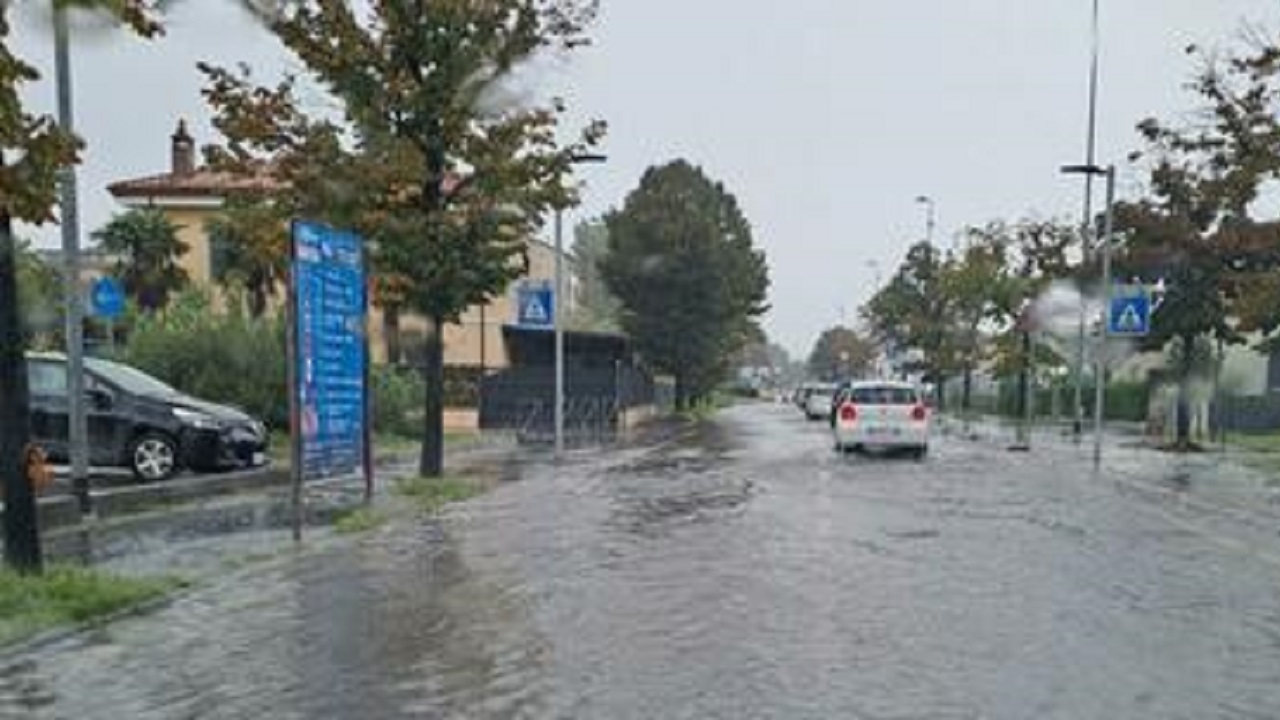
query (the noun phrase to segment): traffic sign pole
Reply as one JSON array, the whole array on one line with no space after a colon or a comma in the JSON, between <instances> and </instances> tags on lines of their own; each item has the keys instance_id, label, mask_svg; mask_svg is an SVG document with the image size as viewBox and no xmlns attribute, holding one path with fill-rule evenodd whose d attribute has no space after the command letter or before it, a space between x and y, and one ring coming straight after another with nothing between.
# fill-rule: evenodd
<instances>
[{"instance_id":1,"label":"traffic sign pole","mask_svg":"<svg viewBox=\"0 0 1280 720\"><path fill-rule=\"evenodd\" d=\"M1101 324L1099 348L1095 356L1095 375L1094 438L1093 459L1095 468L1099 468L1101 463L1106 379L1106 361L1104 349L1110 332L1113 290L1112 285L1112 250L1116 171L1114 165L1109 165L1106 170L1106 206L1103 233L1100 244L1102 252L1102 281L1104 292L1104 312L1107 316ZM1134 311L1131 304L1127 311Z\"/></svg>"},{"instance_id":2,"label":"traffic sign pole","mask_svg":"<svg viewBox=\"0 0 1280 720\"><path fill-rule=\"evenodd\" d=\"M555 252L554 268L555 286L552 312L554 320L554 359L555 363L554 394L554 455L557 460L562 458L564 450L564 421L565 379L564 336L564 314L562 310L564 301L562 209L557 207L554 220Z\"/></svg>"}]
</instances>

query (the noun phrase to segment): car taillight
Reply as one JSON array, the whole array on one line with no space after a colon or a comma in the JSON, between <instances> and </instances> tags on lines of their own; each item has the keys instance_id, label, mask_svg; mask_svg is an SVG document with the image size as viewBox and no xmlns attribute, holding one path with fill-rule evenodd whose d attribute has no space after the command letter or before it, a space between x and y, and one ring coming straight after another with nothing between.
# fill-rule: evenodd
<instances>
[{"instance_id":1,"label":"car taillight","mask_svg":"<svg viewBox=\"0 0 1280 720\"><path fill-rule=\"evenodd\" d=\"M912 419L915 421L924 421L927 416L927 408L923 405L917 405L913 408L912 415Z\"/></svg>"},{"instance_id":2,"label":"car taillight","mask_svg":"<svg viewBox=\"0 0 1280 720\"><path fill-rule=\"evenodd\" d=\"M843 422L852 422L856 420L857 416L857 411L854 405L850 404L844 404L840 410L840 417Z\"/></svg>"}]
</instances>

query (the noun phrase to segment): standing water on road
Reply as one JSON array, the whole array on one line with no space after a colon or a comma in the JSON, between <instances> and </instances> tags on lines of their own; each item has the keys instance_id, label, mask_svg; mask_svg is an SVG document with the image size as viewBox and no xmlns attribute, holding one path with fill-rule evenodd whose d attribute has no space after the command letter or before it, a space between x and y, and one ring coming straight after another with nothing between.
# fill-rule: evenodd
<instances>
[{"instance_id":1,"label":"standing water on road","mask_svg":"<svg viewBox=\"0 0 1280 720\"><path fill-rule=\"evenodd\" d=\"M980 442L941 440L927 462L836 455L824 428L773 406L740 407L648 447L572 456L562 465L531 465L521 478L449 512L441 524L396 525L351 546L332 546L234 574L179 598L170 608L6 660L0 670L0 717L65 718L834 718L927 717L931 718L1274 717L1280 714L1280 566L1222 539L1190 509L1170 510L1087 471L1088 454L1064 443L1015 457Z\"/></svg>"}]
</instances>

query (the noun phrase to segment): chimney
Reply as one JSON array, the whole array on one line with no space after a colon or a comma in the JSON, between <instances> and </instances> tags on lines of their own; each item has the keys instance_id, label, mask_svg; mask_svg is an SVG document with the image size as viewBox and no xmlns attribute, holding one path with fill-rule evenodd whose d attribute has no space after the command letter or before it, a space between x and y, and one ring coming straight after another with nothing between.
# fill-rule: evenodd
<instances>
[{"instance_id":1,"label":"chimney","mask_svg":"<svg viewBox=\"0 0 1280 720\"><path fill-rule=\"evenodd\" d=\"M188 175L195 172L195 143L188 131L185 120L180 120L176 131L171 137L171 172L176 175Z\"/></svg>"}]
</instances>

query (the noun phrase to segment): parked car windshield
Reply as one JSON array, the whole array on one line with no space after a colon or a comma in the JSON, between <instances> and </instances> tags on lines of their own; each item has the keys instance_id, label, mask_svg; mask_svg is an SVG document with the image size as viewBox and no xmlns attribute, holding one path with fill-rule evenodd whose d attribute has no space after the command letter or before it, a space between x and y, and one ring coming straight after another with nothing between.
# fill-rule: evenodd
<instances>
[{"instance_id":1,"label":"parked car windshield","mask_svg":"<svg viewBox=\"0 0 1280 720\"><path fill-rule=\"evenodd\" d=\"M131 367L106 360L86 358L85 365L88 370L128 393L137 395L158 396L167 396L179 394L177 390L157 379L143 372Z\"/></svg>"}]
</instances>

